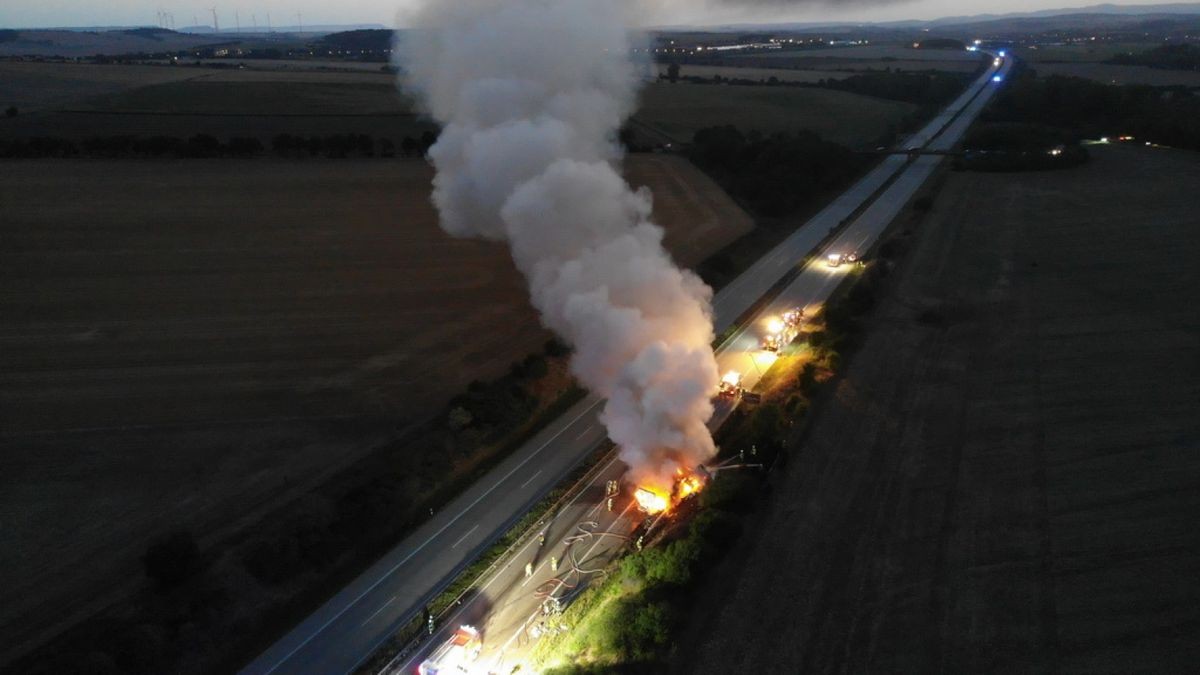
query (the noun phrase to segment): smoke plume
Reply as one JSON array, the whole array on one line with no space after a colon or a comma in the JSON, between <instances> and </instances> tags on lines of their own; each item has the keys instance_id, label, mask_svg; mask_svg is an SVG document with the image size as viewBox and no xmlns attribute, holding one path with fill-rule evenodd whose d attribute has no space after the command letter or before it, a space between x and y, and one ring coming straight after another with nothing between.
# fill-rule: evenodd
<instances>
[{"instance_id":1,"label":"smoke plume","mask_svg":"<svg viewBox=\"0 0 1200 675\"><path fill-rule=\"evenodd\" d=\"M575 347L571 370L588 389L607 399L601 419L637 478L666 481L677 465L693 466L715 454L707 426L719 374L712 351L711 291L696 275L675 266L662 244L663 230L650 221L651 197L647 190L632 191L615 167L621 156L614 136L635 102L638 79L626 23L626 4L617 0L431 0L404 19L411 28L400 50L404 87L418 94L427 112L444 127L429 156L436 168L433 198L447 233L507 241L544 324Z\"/></svg>"}]
</instances>

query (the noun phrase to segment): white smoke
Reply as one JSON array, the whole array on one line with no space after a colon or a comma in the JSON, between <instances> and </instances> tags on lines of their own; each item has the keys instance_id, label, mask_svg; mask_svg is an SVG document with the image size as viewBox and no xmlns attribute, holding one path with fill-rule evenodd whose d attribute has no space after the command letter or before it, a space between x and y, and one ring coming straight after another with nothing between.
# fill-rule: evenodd
<instances>
[{"instance_id":1,"label":"white smoke","mask_svg":"<svg viewBox=\"0 0 1200 675\"><path fill-rule=\"evenodd\" d=\"M545 325L573 345L572 371L587 388L607 399L601 419L638 478L666 479L679 463L692 467L716 452L707 425L719 376L712 350L711 290L693 273L677 268L662 245L663 230L650 221L651 199L648 190L632 191L613 165L621 159L614 135L634 106L638 81L624 4L618 0L431 0L404 18L410 29L399 51L403 84L444 128L429 154L437 170L433 198L448 233L509 241L515 262L529 281L531 297Z\"/></svg>"}]
</instances>

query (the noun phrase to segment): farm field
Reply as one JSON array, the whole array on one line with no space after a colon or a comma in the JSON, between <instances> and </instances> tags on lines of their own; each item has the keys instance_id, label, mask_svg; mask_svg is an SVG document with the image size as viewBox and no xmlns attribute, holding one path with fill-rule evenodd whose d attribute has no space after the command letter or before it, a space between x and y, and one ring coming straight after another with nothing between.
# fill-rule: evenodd
<instances>
[{"instance_id":1,"label":"farm field","mask_svg":"<svg viewBox=\"0 0 1200 675\"><path fill-rule=\"evenodd\" d=\"M439 408L473 379L494 377L548 339L528 303L524 282L501 244L451 239L439 230L429 198L431 168L417 160L341 160L287 161L261 160L61 160L4 162L5 181L0 184L0 316L0 518L7 544L0 549L0 629L6 633L0 664L95 607L134 591L142 578L138 558L150 539L173 527L191 526L207 546L312 487ZM667 244L689 265L752 228L752 222L713 183L676 156L635 156L627 161L629 177L655 191L655 218L667 227Z\"/></svg>"},{"instance_id":2,"label":"farm field","mask_svg":"<svg viewBox=\"0 0 1200 675\"><path fill-rule=\"evenodd\" d=\"M916 105L873 98L845 92L809 88L741 86L657 82L646 86L641 93L640 106L633 118L680 142L689 142L697 130L713 125L734 124L745 130L756 129L766 134L779 131L813 130L827 139L855 148L882 135L893 125L898 125L916 109Z\"/></svg>"},{"instance_id":3,"label":"farm field","mask_svg":"<svg viewBox=\"0 0 1200 675\"><path fill-rule=\"evenodd\" d=\"M845 374L820 406L733 558L712 574L725 578L692 612L692 644L680 644L678 672L1052 672L1079 673L1188 672L1200 657L1200 579L1200 532L1193 523L1200 501L1200 420L1194 413L1200 390L1200 307L1189 300L1200 293L1194 262L1200 255L1200 226L1191 189L1200 179L1200 163L1194 153L1122 146L1095 148L1092 163L1073 170L1016 174L950 173L929 216L915 225L909 253L867 325Z\"/></svg>"},{"instance_id":4,"label":"farm field","mask_svg":"<svg viewBox=\"0 0 1200 675\"><path fill-rule=\"evenodd\" d=\"M22 113L53 106L59 106L72 103L95 96L114 93L119 91L200 77L212 72L207 70L135 65L110 65L59 63L9 62L0 61L0 106L17 106Z\"/></svg>"},{"instance_id":5,"label":"farm field","mask_svg":"<svg viewBox=\"0 0 1200 675\"><path fill-rule=\"evenodd\" d=\"M1158 42L1090 42L1084 43L1053 45L1040 45L1033 47L1016 49L1016 54L1021 58L1035 63L1056 62L1098 62L1105 61L1118 54L1142 52L1162 45Z\"/></svg>"},{"instance_id":6,"label":"farm field","mask_svg":"<svg viewBox=\"0 0 1200 675\"><path fill-rule=\"evenodd\" d=\"M1200 87L1200 72L1159 69L1142 66L1138 66L1080 62L1064 62L1062 63L1036 63L1035 69L1039 76L1058 75L1080 77L1107 84L1122 85L1141 84L1155 86L1175 86Z\"/></svg>"},{"instance_id":7,"label":"farm field","mask_svg":"<svg viewBox=\"0 0 1200 675\"><path fill-rule=\"evenodd\" d=\"M27 71L30 78L49 73L95 73L111 90L35 113L0 121L0 137L61 136L75 138L118 135L187 137L201 132L223 139L233 136L255 136L267 144L276 134L287 133L300 136L359 133L397 141L407 135L415 137L435 127L415 112L411 100L397 90L392 74L311 70L220 70L142 66L109 66L93 71L66 64L11 64L15 66L50 66ZM736 97L718 85L651 83L644 89L635 119L677 142L690 140L695 131L706 126L735 122L740 126L768 132L809 128L825 137L852 146L874 140L916 110L914 105L834 91L751 86L739 87ZM736 69L743 74L790 79L789 70ZM702 67L686 66L687 74ZM191 79L178 79L181 71ZM821 77L838 77L832 72Z\"/></svg>"}]
</instances>

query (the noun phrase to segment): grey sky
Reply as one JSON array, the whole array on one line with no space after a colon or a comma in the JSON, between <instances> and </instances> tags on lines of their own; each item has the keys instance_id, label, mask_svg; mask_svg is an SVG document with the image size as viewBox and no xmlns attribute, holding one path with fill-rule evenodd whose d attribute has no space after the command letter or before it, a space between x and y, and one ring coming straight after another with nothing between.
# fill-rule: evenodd
<instances>
[{"instance_id":1,"label":"grey sky","mask_svg":"<svg viewBox=\"0 0 1200 675\"><path fill-rule=\"evenodd\" d=\"M210 7L216 6L222 27L234 26L234 11L238 12L243 27L250 28L253 16L262 27L269 12L273 25L295 25L297 12L302 13L305 25L327 24L374 23L394 26L397 9L416 0L358 0L352 3L333 3L321 0L0 0L0 28L18 28L60 26L154 25L156 9L173 12L177 28L192 25L194 15L200 24L211 25ZM876 21L985 13L1000 13L1098 4L1098 0L995 0L987 3L970 0L894 0L890 2L859 0L850 3L779 0L743 0L748 7L731 6L722 0L632 0L652 7L655 22L675 24L706 24L745 21ZM1164 0L1129 0L1120 4L1158 4Z\"/></svg>"}]
</instances>

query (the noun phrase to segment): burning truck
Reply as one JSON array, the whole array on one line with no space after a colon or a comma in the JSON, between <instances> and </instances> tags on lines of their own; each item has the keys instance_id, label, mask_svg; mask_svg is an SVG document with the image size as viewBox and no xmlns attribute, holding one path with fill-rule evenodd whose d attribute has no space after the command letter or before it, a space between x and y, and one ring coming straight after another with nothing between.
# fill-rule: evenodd
<instances>
[{"instance_id":1,"label":"burning truck","mask_svg":"<svg viewBox=\"0 0 1200 675\"><path fill-rule=\"evenodd\" d=\"M417 670L418 675L449 675L469 672L469 666L479 657L482 646L479 631L471 625L461 625L455 632L452 637L436 649L430 657L421 663Z\"/></svg>"},{"instance_id":2,"label":"burning truck","mask_svg":"<svg viewBox=\"0 0 1200 675\"><path fill-rule=\"evenodd\" d=\"M696 472L686 472L681 468L677 470L669 492L654 486L638 486L634 492L634 498L638 505L639 510L651 516L667 512L684 500L699 492L707 482L707 474L701 465Z\"/></svg>"}]
</instances>

